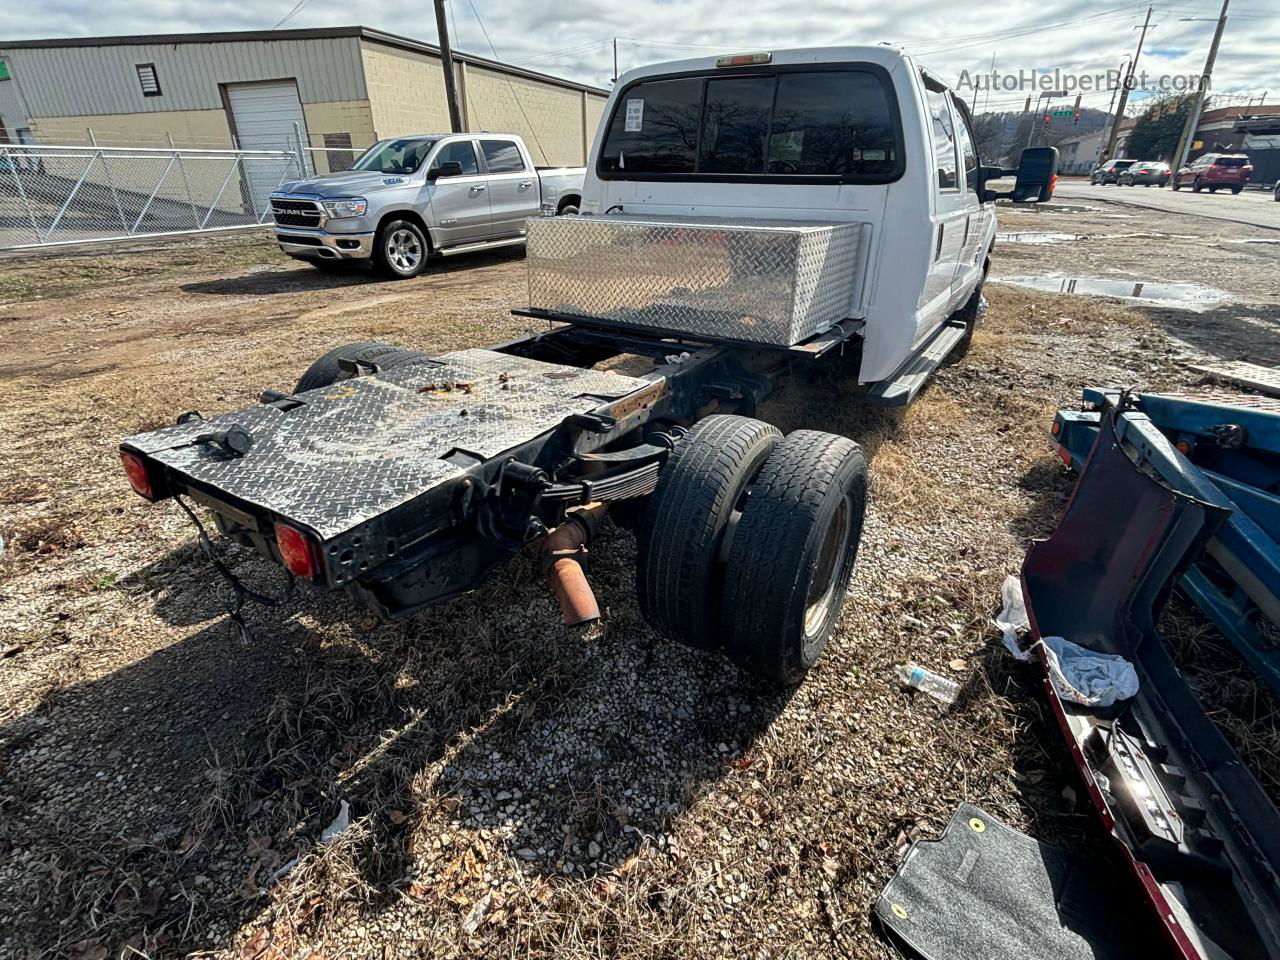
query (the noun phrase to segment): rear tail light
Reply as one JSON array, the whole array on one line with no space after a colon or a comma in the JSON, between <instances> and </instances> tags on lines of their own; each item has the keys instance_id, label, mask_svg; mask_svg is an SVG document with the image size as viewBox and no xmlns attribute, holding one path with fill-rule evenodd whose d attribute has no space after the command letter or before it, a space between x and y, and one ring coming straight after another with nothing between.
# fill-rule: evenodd
<instances>
[{"instance_id":1,"label":"rear tail light","mask_svg":"<svg viewBox=\"0 0 1280 960\"><path fill-rule=\"evenodd\" d=\"M142 456L131 451L121 450L120 454L122 463L129 482L134 491L145 499L152 501L161 499L163 495L158 483L154 481L151 472Z\"/></svg>"},{"instance_id":2,"label":"rear tail light","mask_svg":"<svg viewBox=\"0 0 1280 960\"><path fill-rule=\"evenodd\" d=\"M274 528L278 549L284 566L297 576L312 580L318 579L321 569L319 547L309 535L286 524L277 522Z\"/></svg>"}]
</instances>

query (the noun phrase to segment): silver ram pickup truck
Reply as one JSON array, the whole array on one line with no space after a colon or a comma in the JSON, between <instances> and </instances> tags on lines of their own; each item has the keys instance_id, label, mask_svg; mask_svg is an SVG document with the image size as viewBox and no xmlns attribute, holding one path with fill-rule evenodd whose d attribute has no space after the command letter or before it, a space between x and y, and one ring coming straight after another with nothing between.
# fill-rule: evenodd
<instances>
[{"instance_id":1,"label":"silver ram pickup truck","mask_svg":"<svg viewBox=\"0 0 1280 960\"><path fill-rule=\"evenodd\" d=\"M422 134L383 140L371 147L349 170L285 183L270 197L277 241L284 252L324 270L349 261L369 261L389 278L404 279L420 274L431 254L442 256L525 243L525 221L532 216L578 212L585 170L581 167L536 168L521 137L503 134Z\"/></svg>"}]
</instances>

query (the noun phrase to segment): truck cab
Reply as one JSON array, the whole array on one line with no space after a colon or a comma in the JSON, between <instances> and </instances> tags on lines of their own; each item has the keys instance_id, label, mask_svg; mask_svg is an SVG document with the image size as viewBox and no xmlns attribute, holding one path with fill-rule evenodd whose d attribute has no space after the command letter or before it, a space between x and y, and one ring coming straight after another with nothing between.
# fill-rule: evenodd
<instances>
[{"instance_id":1,"label":"truck cab","mask_svg":"<svg viewBox=\"0 0 1280 960\"><path fill-rule=\"evenodd\" d=\"M700 58L639 68L622 76L604 112L587 168L581 212L585 215L646 215L844 222L863 225L864 241L848 315L864 321L860 381L875 382L887 379L977 293L986 272L995 235L994 197L987 196L969 111L951 90L898 49L876 46L819 48Z\"/></svg>"}]
</instances>

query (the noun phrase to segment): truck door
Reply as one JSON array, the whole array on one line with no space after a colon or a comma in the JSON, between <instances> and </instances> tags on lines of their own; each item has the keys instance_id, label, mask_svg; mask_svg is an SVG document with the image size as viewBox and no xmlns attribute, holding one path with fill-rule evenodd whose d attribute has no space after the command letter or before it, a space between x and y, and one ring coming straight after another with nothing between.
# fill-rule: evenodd
<instances>
[{"instance_id":1,"label":"truck door","mask_svg":"<svg viewBox=\"0 0 1280 960\"><path fill-rule=\"evenodd\" d=\"M455 140L444 144L438 148L428 167L429 174L425 189L430 202L433 240L438 246L445 247L464 243L481 241L489 236L492 228L491 205L488 190L487 178L481 171L473 142L469 140ZM456 161L462 165L462 175L430 180L430 172L446 161Z\"/></svg>"},{"instance_id":2,"label":"truck door","mask_svg":"<svg viewBox=\"0 0 1280 960\"><path fill-rule=\"evenodd\" d=\"M495 237L516 236L525 234L525 221L530 217L538 215L541 202L538 175L532 166L526 160L518 144L512 140L484 138L478 142L486 165L493 221L491 234Z\"/></svg>"},{"instance_id":3,"label":"truck door","mask_svg":"<svg viewBox=\"0 0 1280 960\"><path fill-rule=\"evenodd\" d=\"M925 75L924 80L930 138L933 157L931 228L932 232L931 259L920 304L921 318L916 337L917 343L944 322L951 313L955 276L965 241L966 199L958 155L956 121L946 87Z\"/></svg>"},{"instance_id":4,"label":"truck door","mask_svg":"<svg viewBox=\"0 0 1280 960\"><path fill-rule=\"evenodd\" d=\"M964 304L981 278L986 252L987 241L994 214L990 204L982 204L979 192L978 168L979 164L969 113L962 101L950 94L955 118L963 181L962 195L965 214L964 238L955 276L951 309L957 309Z\"/></svg>"}]
</instances>

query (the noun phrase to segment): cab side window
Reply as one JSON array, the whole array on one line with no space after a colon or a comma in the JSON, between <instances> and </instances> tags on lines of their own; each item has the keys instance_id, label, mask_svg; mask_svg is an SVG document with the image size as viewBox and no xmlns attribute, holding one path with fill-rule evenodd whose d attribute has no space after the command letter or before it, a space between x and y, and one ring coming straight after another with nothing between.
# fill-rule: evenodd
<instances>
[{"instance_id":1,"label":"cab side window","mask_svg":"<svg viewBox=\"0 0 1280 960\"><path fill-rule=\"evenodd\" d=\"M954 102L954 111L957 121L956 129L958 136L958 142L967 188L975 192L979 191L978 176L978 170L979 162L967 112L961 103L952 96Z\"/></svg>"},{"instance_id":2,"label":"cab side window","mask_svg":"<svg viewBox=\"0 0 1280 960\"><path fill-rule=\"evenodd\" d=\"M926 90L936 173L938 187L943 190L958 189L958 167L956 147L956 131L953 117L945 90L926 86Z\"/></svg>"},{"instance_id":3,"label":"cab side window","mask_svg":"<svg viewBox=\"0 0 1280 960\"><path fill-rule=\"evenodd\" d=\"M441 148L434 159L432 165L433 169L438 168L442 163L453 161L460 163L462 170L462 176L479 175L479 168L473 143L469 141L456 141Z\"/></svg>"}]
</instances>

